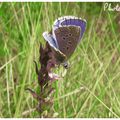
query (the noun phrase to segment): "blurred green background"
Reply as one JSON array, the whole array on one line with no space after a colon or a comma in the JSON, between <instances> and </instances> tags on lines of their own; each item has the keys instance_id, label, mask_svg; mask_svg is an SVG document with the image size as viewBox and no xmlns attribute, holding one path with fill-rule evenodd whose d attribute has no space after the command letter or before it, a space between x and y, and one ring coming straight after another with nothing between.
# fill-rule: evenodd
<instances>
[{"instance_id":1,"label":"blurred green background","mask_svg":"<svg viewBox=\"0 0 120 120\"><path fill-rule=\"evenodd\" d=\"M117 11L108 11L107 8L104 12L104 3L100 3L72 2L53 2L21 3L11 2L9 3L0 3L0 117L38 117L39 115L35 109L37 103L35 99L24 89L28 86L38 92L39 88L37 81L37 76L35 70L35 66L33 60L39 61L39 49L40 41L43 45L45 42L41 34L45 31L50 31L52 27L54 20L61 16L70 15L80 17L87 20L87 25L86 31L81 42L72 56L69 61L71 67L66 71L62 66L54 71L64 78L63 79L55 82L54 84L56 91L54 94L54 100L53 111L51 117L88 117L105 117L109 118L114 117L120 117L120 51L120 13ZM115 6L120 3L111 3L112 8Z\"/></svg>"}]
</instances>

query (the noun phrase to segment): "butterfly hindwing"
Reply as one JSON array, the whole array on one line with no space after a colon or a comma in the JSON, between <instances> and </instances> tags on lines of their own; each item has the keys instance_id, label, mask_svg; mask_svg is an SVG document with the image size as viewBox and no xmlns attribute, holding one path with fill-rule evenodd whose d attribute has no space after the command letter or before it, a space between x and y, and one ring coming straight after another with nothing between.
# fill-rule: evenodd
<instances>
[{"instance_id":1,"label":"butterfly hindwing","mask_svg":"<svg viewBox=\"0 0 120 120\"><path fill-rule=\"evenodd\" d=\"M52 46L56 47L57 49L57 45L56 42L53 37L52 34L47 33L49 32L44 32L43 35L44 39Z\"/></svg>"},{"instance_id":2,"label":"butterfly hindwing","mask_svg":"<svg viewBox=\"0 0 120 120\"><path fill-rule=\"evenodd\" d=\"M54 39L51 34L47 33L49 32L44 32L43 35L44 39L47 41L51 48L51 50L52 50L55 57L57 61L62 63L63 62L66 60L66 56L58 49Z\"/></svg>"}]
</instances>

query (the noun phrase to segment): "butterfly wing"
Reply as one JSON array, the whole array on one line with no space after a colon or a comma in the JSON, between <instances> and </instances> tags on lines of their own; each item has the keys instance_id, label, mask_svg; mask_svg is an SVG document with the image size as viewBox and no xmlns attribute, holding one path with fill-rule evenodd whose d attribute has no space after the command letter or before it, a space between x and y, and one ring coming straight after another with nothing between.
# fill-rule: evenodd
<instances>
[{"instance_id":1,"label":"butterfly wing","mask_svg":"<svg viewBox=\"0 0 120 120\"><path fill-rule=\"evenodd\" d=\"M86 27L86 21L79 18L74 19L70 18L71 19L66 19L63 21L61 23L62 26L67 25L67 26L70 25L80 26L81 29L80 38L81 39L85 31Z\"/></svg>"},{"instance_id":2,"label":"butterfly wing","mask_svg":"<svg viewBox=\"0 0 120 120\"><path fill-rule=\"evenodd\" d=\"M56 38L58 43L59 49L62 53L66 55L68 59L70 56L71 56L75 49L78 43L80 38L80 34L81 30L79 26L65 26L67 27L63 26L65 27L60 27L58 28L54 31L55 35Z\"/></svg>"},{"instance_id":3,"label":"butterfly wing","mask_svg":"<svg viewBox=\"0 0 120 120\"><path fill-rule=\"evenodd\" d=\"M53 51L54 56L58 63L61 63L65 61L66 60L66 56L58 49L54 39L51 34L47 33L49 32L44 32L43 35L44 39L47 41L50 46L52 51Z\"/></svg>"},{"instance_id":4,"label":"butterfly wing","mask_svg":"<svg viewBox=\"0 0 120 120\"><path fill-rule=\"evenodd\" d=\"M73 16L63 16L65 17L61 17L57 19L54 23L53 29L54 28L55 29L59 27L72 25L77 26L79 26L81 28L80 39L81 39L85 31L86 27L86 20Z\"/></svg>"},{"instance_id":5,"label":"butterfly wing","mask_svg":"<svg viewBox=\"0 0 120 120\"><path fill-rule=\"evenodd\" d=\"M47 32L44 32L43 35L44 39L50 44L56 48L57 48L56 42L53 37L52 35Z\"/></svg>"}]
</instances>

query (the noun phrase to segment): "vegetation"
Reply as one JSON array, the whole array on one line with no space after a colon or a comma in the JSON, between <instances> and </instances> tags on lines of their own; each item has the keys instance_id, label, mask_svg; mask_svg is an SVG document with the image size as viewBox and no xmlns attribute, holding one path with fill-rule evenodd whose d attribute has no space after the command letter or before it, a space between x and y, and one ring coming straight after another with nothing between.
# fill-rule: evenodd
<instances>
[{"instance_id":1,"label":"vegetation","mask_svg":"<svg viewBox=\"0 0 120 120\"><path fill-rule=\"evenodd\" d=\"M55 81L53 85L56 90L54 94L54 102L53 109L54 111L51 117L108 117L120 117L120 51L120 16L119 12L113 11L104 10L104 3L95 3L65 2L34 3L21 3L11 2L9 3L0 3L0 117L39 117L38 113L35 109L37 102L31 95L29 92L25 91L25 88L29 88L33 89L38 92L40 88L38 84L37 77L35 70L34 59L38 64L39 58L39 51L40 43L45 44L42 34L45 31L50 31L53 23L55 19L61 16L70 15L77 16L86 19L87 23L87 28L85 33L81 42L72 56L69 61L71 67L66 71L62 66L55 70L56 73L63 77L61 80ZM113 7L118 3L112 3Z\"/></svg>"}]
</instances>

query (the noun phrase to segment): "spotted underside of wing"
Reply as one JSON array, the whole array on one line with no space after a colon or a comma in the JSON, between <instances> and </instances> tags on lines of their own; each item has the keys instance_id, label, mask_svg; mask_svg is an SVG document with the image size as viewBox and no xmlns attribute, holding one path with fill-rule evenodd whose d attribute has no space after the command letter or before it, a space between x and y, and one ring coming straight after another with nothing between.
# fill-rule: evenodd
<instances>
[{"instance_id":1,"label":"spotted underside of wing","mask_svg":"<svg viewBox=\"0 0 120 120\"><path fill-rule=\"evenodd\" d=\"M62 26L67 25L72 25L79 26L81 29L80 37L81 39L84 33L86 28L86 21L81 19L65 19L65 20L61 22L61 24Z\"/></svg>"},{"instance_id":2,"label":"spotted underside of wing","mask_svg":"<svg viewBox=\"0 0 120 120\"><path fill-rule=\"evenodd\" d=\"M79 26L66 26L68 27L62 26L64 27L60 27L55 30L55 36L56 36L59 48L60 51L67 56L68 59L70 56L71 56L75 49L77 45L80 38L80 34L81 30Z\"/></svg>"},{"instance_id":3,"label":"spotted underside of wing","mask_svg":"<svg viewBox=\"0 0 120 120\"><path fill-rule=\"evenodd\" d=\"M82 38L83 35L85 31L86 27L86 21L87 20L83 19L73 16L63 16L65 17L61 17L57 19L54 23L53 28L54 30L59 27L64 26L70 26L68 25L79 26L81 29L80 38ZM53 32L53 34L54 34L54 33ZM80 39L80 40L81 40L81 39Z\"/></svg>"}]
</instances>

